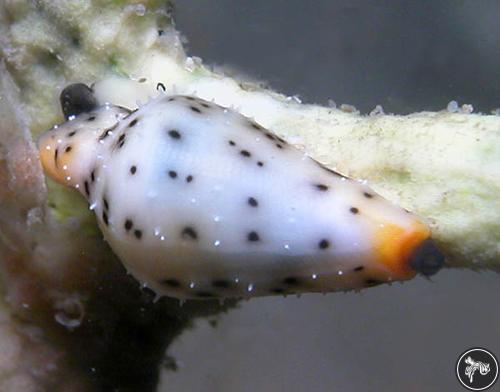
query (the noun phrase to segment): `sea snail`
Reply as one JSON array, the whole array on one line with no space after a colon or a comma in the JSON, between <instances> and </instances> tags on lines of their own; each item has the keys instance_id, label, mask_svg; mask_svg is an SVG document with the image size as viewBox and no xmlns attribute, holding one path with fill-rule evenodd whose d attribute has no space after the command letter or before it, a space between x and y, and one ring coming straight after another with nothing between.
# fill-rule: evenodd
<instances>
[{"instance_id":1,"label":"sea snail","mask_svg":"<svg viewBox=\"0 0 500 392\"><path fill-rule=\"evenodd\" d=\"M430 238L430 230L420 219L384 199L362 183L348 178L322 165L254 121L234 111L196 97L163 94L134 111L110 104L99 106L90 89L81 83L67 86L60 97L67 121L45 132L39 140L39 152L45 172L60 183L77 188L88 200L106 240L131 274L158 294L181 298L223 298L358 289L386 282L410 279L418 272L429 276L443 265L443 257Z\"/></svg>"}]
</instances>

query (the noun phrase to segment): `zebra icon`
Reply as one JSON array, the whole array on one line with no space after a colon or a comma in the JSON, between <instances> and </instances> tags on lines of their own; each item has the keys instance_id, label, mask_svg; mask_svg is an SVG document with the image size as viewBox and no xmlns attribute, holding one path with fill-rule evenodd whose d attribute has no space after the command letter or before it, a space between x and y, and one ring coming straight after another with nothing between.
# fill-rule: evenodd
<instances>
[{"instance_id":1,"label":"zebra icon","mask_svg":"<svg viewBox=\"0 0 500 392\"><path fill-rule=\"evenodd\" d=\"M468 350L461 355L456 365L456 374L459 381L466 389L474 391L483 391L494 385L498 377L498 362L494 354L483 348L475 348Z\"/></svg>"}]
</instances>

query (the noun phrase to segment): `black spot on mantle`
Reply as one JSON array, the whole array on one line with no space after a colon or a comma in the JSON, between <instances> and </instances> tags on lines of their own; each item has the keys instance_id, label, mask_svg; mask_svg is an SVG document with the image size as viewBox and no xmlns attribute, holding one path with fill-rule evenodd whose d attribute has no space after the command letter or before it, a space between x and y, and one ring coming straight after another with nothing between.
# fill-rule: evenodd
<instances>
[{"instance_id":1,"label":"black spot on mantle","mask_svg":"<svg viewBox=\"0 0 500 392\"><path fill-rule=\"evenodd\" d=\"M183 229L181 233L181 237L185 239L197 240L198 239L198 235L195 229L191 227L188 226Z\"/></svg>"}]
</instances>

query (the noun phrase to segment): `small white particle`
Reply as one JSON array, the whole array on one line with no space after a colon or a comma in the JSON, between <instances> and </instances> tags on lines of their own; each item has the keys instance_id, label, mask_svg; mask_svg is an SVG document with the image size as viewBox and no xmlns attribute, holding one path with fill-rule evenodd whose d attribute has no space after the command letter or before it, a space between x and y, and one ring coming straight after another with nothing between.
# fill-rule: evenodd
<instances>
[{"instance_id":1,"label":"small white particle","mask_svg":"<svg viewBox=\"0 0 500 392\"><path fill-rule=\"evenodd\" d=\"M338 275L343 275L343 271L338 271Z\"/></svg>"},{"instance_id":2,"label":"small white particle","mask_svg":"<svg viewBox=\"0 0 500 392\"><path fill-rule=\"evenodd\" d=\"M57 142L57 143L61 144L62 143L62 139L58 139Z\"/></svg>"},{"instance_id":3,"label":"small white particle","mask_svg":"<svg viewBox=\"0 0 500 392\"><path fill-rule=\"evenodd\" d=\"M346 113L359 113L355 106L347 104L341 104L340 106L340 110Z\"/></svg>"},{"instance_id":4,"label":"small white particle","mask_svg":"<svg viewBox=\"0 0 500 392\"><path fill-rule=\"evenodd\" d=\"M189 287L189 288L193 289L195 287L195 283L194 282L190 282Z\"/></svg>"},{"instance_id":5,"label":"small white particle","mask_svg":"<svg viewBox=\"0 0 500 392\"><path fill-rule=\"evenodd\" d=\"M317 274L312 274L311 278L312 276L312 279L315 279L313 280L317 279Z\"/></svg>"},{"instance_id":6,"label":"small white particle","mask_svg":"<svg viewBox=\"0 0 500 392\"><path fill-rule=\"evenodd\" d=\"M50 150L51 149L50 145L47 145L46 148L46 150Z\"/></svg>"},{"instance_id":7,"label":"small white particle","mask_svg":"<svg viewBox=\"0 0 500 392\"><path fill-rule=\"evenodd\" d=\"M293 101L300 104L301 102L302 104L301 98L300 100L299 96L295 95L293 96L289 96L285 99L288 101Z\"/></svg>"},{"instance_id":8,"label":"small white particle","mask_svg":"<svg viewBox=\"0 0 500 392\"><path fill-rule=\"evenodd\" d=\"M374 116L383 115L384 113L383 107L380 105L376 105L374 109L369 113L370 116Z\"/></svg>"},{"instance_id":9,"label":"small white particle","mask_svg":"<svg viewBox=\"0 0 500 392\"><path fill-rule=\"evenodd\" d=\"M158 293L155 293L155 295L153 299L152 300L153 303L155 303L160 299L161 299L162 296Z\"/></svg>"},{"instance_id":10,"label":"small white particle","mask_svg":"<svg viewBox=\"0 0 500 392\"><path fill-rule=\"evenodd\" d=\"M57 311L54 316L55 321L64 326L70 329L75 328L81 325L85 312L81 299L77 296L72 296L55 301L54 307Z\"/></svg>"},{"instance_id":11,"label":"small white particle","mask_svg":"<svg viewBox=\"0 0 500 392\"><path fill-rule=\"evenodd\" d=\"M68 166L67 168L67 165L63 165L63 170L67 170Z\"/></svg>"},{"instance_id":12,"label":"small white particle","mask_svg":"<svg viewBox=\"0 0 500 392\"><path fill-rule=\"evenodd\" d=\"M155 236L159 236L160 232L160 228L158 227L157 226L154 230L154 234Z\"/></svg>"},{"instance_id":13,"label":"small white particle","mask_svg":"<svg viewBox=\"0 0 500 392\"><path fill-rule=\"evenodd\" d=\"M235 283L239 283L239 278L236 278L234 279Z\"/></svg>"},{"instance_id":14,"label":"small white particle","mask_svg":"<svg viewBox=\"0 0 500 392\"><path fill-rule=\"evenodd\" d=\"M72 121L77 117L75 115L71 115L68 117L68 121Z\"/></svg>"},{"instance_id":15,"label":"small white particle","mask_svg":"<svg viewBox=\"0 0 500 392\"><path fill-rule=\"evenodd\" d=\"M79 189L80 185L78 184L76 184L75 187L77 189Z\"/></svg>"},{"instance_id":16,"label":"small white particle","mask_svg":"<svg viewBox=\"0 0 500 392\"><path fill-rule=\"evenodd\" d=\"M284 244L284 249L289 250L290 248L289 244Z\"/></svg>"},{"instance_id":17,"label":"small white particle","mask_svg":"<svg viewBox=\"0 0 500 392\"><path fill-rule=\"evenodd\" d=\"M97 206L97 204L96 203L92 203L89 207L90 210L94 210Z\"/></svg>"},{"instance_id":18,"label":"small white particle","mask_svg":"<svg viewBox=\"0 0 500 392\"><path fill-rule=\"evenodd\" d=\"M71 176L67 176L66 179L68 181L72 180L71 179Z\"/></svg>"},{"instance_id":19,"label":"small white particle","mask_svg":"<svg viewBox=\"0 0 500 392\"><path fill-rule=\"evenodd\" d=\"M248 293L249 292L253 291L254 287L254 286L253 284L249 284L247 288Z\"/></svg>"},{"instance_id":20,"label":"small white particle","mask_svg":"<svg viewBox=\"0 0 500 392\"><path fill-rule=\"evenodd\" d=\"M214 222L219 222L221 218L218 216L216 216L213 218Z\"/></svg>"},{"instance_id":21,"label":"small white particle","mask_svg":"<svg viewBox=\"0 0 500 392\"><path fill-rule=\"evenodd\" d=\"M337 105L335 101L331 99L328 99L327 104L328 107L331 108L335 108L333 109L337 108Z\"/></svg>"},{"instance_id":22,"label":"small white particle","mask_svg":"<svg viewBox=\"0 0 500 392\"><path fill-rule=\"evenodd\" d=\"M459 108L457 101L453 100L449 102L447 106L447 111L451 113L453 113L458 112Z\"/></svg>"},{"instance_id":23,"label":"small white particle","mask_svg":"<svg viewBox=\"0 0 500 392\"><path fill-rule=\"evenodd\" d=\"M214 243L214 247L215 245L216 247L220 245L221 242L218 240L217 239Z\"/></svg>"},{"instance_id":24,"label":"small white particle","mask_svg":"<svg viewBox=\"0 0 500 392\"><path fill-rule=\"evenodd\" d=\"M467 114L471 114L473 111L473 106L470 104L463 104L461 107L461 112Z\"/></svg>"},{"instance_id":25,"label":"small white particle","mask_svg":"<svg viewBox=\"0 0 500 392\"><path fill-rule=\"evenodd\" d=\"M161 235L163 236L160 236L160 240L163 241L165 240L165 236Z\"/></svg>"},{"instance_id":26,"label":"small white particle","mask_svg":"<svg viewBox=\"0 0 500 392\"><path fill-rule=\"evenodd\" d=\"M194 71L196 67L196 63L192 57L187 57L185 63L185 69L190 72L192 72Z\"/></svg>"},{"instance_id":27,"label":"small white particle","mask_svg":"<svg viewBox=\"0 0 500 392\"><path fill-rule=\"evenodd\" d=\"M195 198L191 198L190 200L192 204L196 204L197 203L197 199Z\"/></svg>"}]
</instances>

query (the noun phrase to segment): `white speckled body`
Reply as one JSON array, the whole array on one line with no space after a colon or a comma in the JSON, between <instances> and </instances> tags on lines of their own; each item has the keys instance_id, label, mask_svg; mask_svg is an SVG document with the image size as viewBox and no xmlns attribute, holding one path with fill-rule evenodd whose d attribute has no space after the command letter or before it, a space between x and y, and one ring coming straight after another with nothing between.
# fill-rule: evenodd
<instances>
[{"instance_id":1,"label":"white speckled body","mask_svg":"<svg viewBox=\"0 0 500 392\"><path fill-rule=\"evenodd\" d=\"M94 209L105 238L127 268L136 278L159 294L183 298L238 297L273 294L356 289L388 281L411 278L415 272L408 265L408 252L429 236L429 231L418 219L388 202L363 185L326 168L269 131L236 112L191 96L161 96L126 116L121 108L111 107L98 109L69 121L42 137L40 147L44 167L56 180L79 188ZM53 156L44 159L47 148L50 153L60 147L58 167L54 168ZM76 128L77 135L68 136Z\"/></svg>"}]
</instances>

